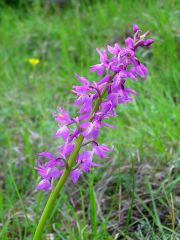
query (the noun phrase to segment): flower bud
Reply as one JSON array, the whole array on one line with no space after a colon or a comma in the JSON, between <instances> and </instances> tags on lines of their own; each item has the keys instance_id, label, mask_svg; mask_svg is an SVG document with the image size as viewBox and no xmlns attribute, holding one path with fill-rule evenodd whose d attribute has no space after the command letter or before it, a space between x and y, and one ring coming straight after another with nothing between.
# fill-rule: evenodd
<instances>
[{"instance_id":1,"label":"flower bud","mask_svg":"<svg viewBox=\"0 0 180 240\"><path fill-rule=\"evenodd\" d=\"M133 31L135 34L138 30L139 32L139 28L138 25L134 24L133 27Z\"/></svg>"},{"instance_id":2,"label":"flower bud","mask_svg":"<svg viewBox=\"0 0 180 240\"><path fill-rule=\"evenodd\" d=\"M144 41L144 46L149 46L155 41L152 39L148 39Z\"/></svg>"}]
</instances>

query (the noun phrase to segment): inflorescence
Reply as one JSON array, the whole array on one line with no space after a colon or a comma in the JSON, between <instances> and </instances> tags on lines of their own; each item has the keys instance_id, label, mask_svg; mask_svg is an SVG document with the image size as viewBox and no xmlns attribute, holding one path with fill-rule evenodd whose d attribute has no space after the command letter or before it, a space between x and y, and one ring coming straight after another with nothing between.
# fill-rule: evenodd
<instances>
[{"instance_id":1,"label":"inflorescence","mask_svg":"<svg viewBox=\"0 0 180 240\"><path fill-rule=\"evenodd\" d=\"M39 157L49 159L42 165L38 159L37 163L37 167L35 167L42 179L36 187L36 191L42 189L45 191L51 190L53 180L60 178L66 168L68 170L68 158L73 151L75 146L75 139L82 134L83 138L83 143L81 144L81 148L76 158L75 163L73 168L69 170L70 177L75 184L79 177L83 172L87 172L91 170L96 166L101 166L101 164L96 163L92 160L94 154L101 158L106 158L108 154L112 149L107 147L105 144L99 144L97 139L102 126L113 128L114 127L104 122L105 120L116 116L115 110L119 104L125 104L133 101L132 95L137 95L138 93L134 90L125 86L127 78L137 81L139 76L145 80L149 70L138 60L135 53L137 48L150 46L155 40L146 38L151 33L148 31L142 34L137 25L133 25L134 38L129 37L125 39L125 48L116 43L112 46L107 45L107 49L111 57L109 57L106 50L96 49L100 57L100 63L94 65L90 67L91 72L95 72L101 77L100 81L91 83L87 79L76 74L76 78L80 81L81 85L79 86L73 86L73 93L77 95L77 99L74 101L74 105L79 108L77 117L71 118L67 112L62 108L58 108L57 112L52 114L58 124L58 129L55 135L56 139L61 137L64 143L58 150L59 154L56 156L49 152L42 152L38 154Z\"/></svg>"}]
</instances>

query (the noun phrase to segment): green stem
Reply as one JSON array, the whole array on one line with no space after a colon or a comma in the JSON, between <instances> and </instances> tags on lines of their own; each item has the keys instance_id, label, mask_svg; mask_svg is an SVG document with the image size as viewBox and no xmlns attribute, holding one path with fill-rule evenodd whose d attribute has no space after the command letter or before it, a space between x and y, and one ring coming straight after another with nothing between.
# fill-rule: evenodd
<instances>
[{"instance_id":1,"label":"green stem","mask_svg":"<svg viewBox=\"0 0 180 240\"><path fill-rule=\"evenodd\" d=\"M33 240L40 240L46 221L48 218L51 212L58 194L62 188L66 181L74 164L75 160L83 142L84 138L81 134L77 139L75 145L75 147L69 158L68 165L69 167L65 169L64 173L63 173L58 182L55 188L50 195L45 207L38 224L35 232ZM106 92L107 86L110 81L105 85L105 86L102 92L101 97L98 98L94 106L90 115L89 121L91 121L93 120L93 116L94 114L98 109Z\"/></svg>"},{"instance_id":2,"label":"green stem","mask_svg":"<svg viewBox=\"0 0 180 240\"><path fill-rule=\"evenodd\" d=\"M82 135L77 138L74 150L70 156L68 164L69 166L68 170L67 167L59 180L55 188L52 192L48 200L41 217L39 221L38 225L35 232L33 240L40 240L41 235L46 221L49 216L51 212L58 194L62 188L68 177L71 169L72 168L77 155L80 149L82 143L84 139L84 138Z\"/></svg>"}]
</instances>

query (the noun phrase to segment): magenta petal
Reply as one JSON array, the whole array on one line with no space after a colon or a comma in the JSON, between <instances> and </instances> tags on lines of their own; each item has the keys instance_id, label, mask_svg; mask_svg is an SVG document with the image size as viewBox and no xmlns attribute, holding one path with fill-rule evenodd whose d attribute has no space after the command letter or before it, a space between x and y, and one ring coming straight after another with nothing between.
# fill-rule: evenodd
<instances>
[{"instance_id":1,"label":"magenta petal","mask_svg":"<svg viewBox=\"0 0 180 240\"><path fill-rule=\"evenodd\" d=\"M92 133L92 139L96 141L99 135L99 129L95 129Z\"/></svg>"},{"instance_id":2,"label":"magenta petal","mask_svg":"<svg viewBox=\"0 0 180 240\"><path fill-rule=\"evenodd\" d=\"M97 64L90 67L90 69L91 72L97 72L97 73L99 76L103 74L105 69L106 68L102 65L104 64Z\"/></svg>"},{"instance_id":3,"label":"magenta petal","mask_svg":"<svg viewBox=\"0 0 180 240\"><path fill-rule=\"evenodd\" d=\"M119 72L119 77L122 78L127 78L128 76L128 75L127 71L123 70Z\"/></svg>"},{"instance_id":4,"label":"magenta petal","mask_svg":"<svg viewBox=\"0 0 180 240\"><path fill-rule=\"evenodd\" d=\"M129 37L127 39L126 37L125 43L128 48L132 48L134 43L133 39Z\"/></svg>"},{"instance_id":5,"label":"magenta petal","mask_svg":"<svg viewBox=\"0 0 180 240\"><path fill-rule=\"evenodd\" d=\"M55 135L55 138L57 138L61 136L64 141L66 141L69 136L69 129L65 126L64 126L59 129L58 130Z\"/></svg>"},{"instance_id":6,"label":"magenta petal","mask_svg":"<svg viewBox=\"0 0 180 240\"><path fill-rule=\"evenodd\" d=\"M70 177L73 182L73 183L77 183L78 180L80 175L81 175L81 173L80 169L76 169L70 172Z\"/></svg>"},{"instance_id":7,"label":"magenta petal","mask_svg":"<svg viewBox=\"0 0 180 240\"><path fill-rule=\"evenodd\" d=\"M113 129L115 129L115 126L105 123L103 123L103 126Z\"/></svg>"},{"instance_id":8,"label":"magenta petal","mask_svg":"<svg viewBox=\"0 0 180 240\"><path fill-rule=\"evenodd\" d=\"M142 64L141 64L139 65L138 65L135 67L136 71L136 73L142 77L142 78L146 78L146 77L148 73L148 71L146 67Z\"/></svg>"},{"instance_id":9,"label":"magenta petal","mask_svg":"<svg viewBox=\"0 0 180 240\"><path fill-rule=\"evenodd\" d=\"M92 161L93 153L90 151L85 151L81 153L80 152L78 159L79 160L82 162L87 161Z\"/></svg>"},{"instance_id":10,"label":"magenta petal","mask_svg":"<svg viewBox=\"0 0 180 240\"><path fill-rule=\"evenodd\" d=\"M76 119L79 121L81 121L88 118L89 117L89 113L84 113L86 114L82 114L82 115L77 117Z\"/></svg>"},{"instance_id":11,"label":"magenta petal","mask_svg":"<svg viewBox=\"0 0 180 240\"><path fill-rule=\"evenodd\" d=\"M56 121L60 124L67 124L72 123L72 119L71 119L66 111L62 108L58 108L58 112L53 113L54 118L55 116L55 121Z\"/></svg>"},{"instance_id":12,"label":"magenta petal","mask_svg":"<svg viewBox=\"0 0 180 240\"><path fill-rule=\"evenodd\" d=\"M36 190L44 190L46 192L50 190L51 186L51 185L49 181L50 180L44 179L40 181L36 187Z\"/></svg>"},{"instance_id":13,"label":"magenta petal","mask_svg":"<svg viewBox=\"0 0 180 240\"><path fill-rule=\"evenodd\" d=\"M96 166L100 167L104 165L100 164L99 164L95 162L91 162L91 166Z\"/></svg>"},{"instance_id":14,"label":"magenta petal","mask_svg":"<svg viewBox=\"0 0 180 240\"><path fill-rule=\"evenodd\" d=\"M102 66L97 70L97 73L99 76L103 75L105 68L106 67Z\"/></svg>"},{"instance_id":15,"label":"magenta petal","mask_svg":"<svg viewBox=\"0 0 180 240\"><path fill-rule=\"evenodd\" d=\"M97 71L101 66L102 68L102 64L94 64L96 65L92 65L90 68L91 73L92 72Z\"/></svg>"},{"instance_id":16,"label":"magenta petal","mask_svg":"<svg viewBox=\"0 0 180 240\"><path fill-rule=\"evenodd\" d=\"M130 88L125 88L125 91L132 94L137 95L139 95L136 91Z\"/></svg>"},{"instance_id":17,"label":"magenta petal","mask_svg":"<svg viewBox=\"0 0 180 240\"><path fill-rule=\"evenodd\" d=\"M45 168L54 167L60 162L60 160L54 159L52 160L51 160L47 162L44 164Z\"/></svg>"},{"instance_id":18,"label":"magenta petal","mask_svg":"<svg viewBox=\"0 0 180 240\"><path fill-rule=\"evenodd\" d=\"M75 77L84 85L89 85L90 84L88 80L84 77L79 76L78 74L75 74Z\"/></svg>"},{"instance_id":19,"label":"magenta petal","mask_svg":"<svg viewBox=\"0 0 180 240\"><path fill-rule=\"evenodd\" d=\"M43 157L50 159L55 159L54 155L52 153L48 152L42 152L37 155Z\"/></svg>"},{"instance_id":20,"label":"magenta petal","mask_svg":"<svg viewBox=\"0 0 180 240\"><path fill-rule=\"evenodd\" d=\"M110 53L115 54L116 54L116 49L115 48L110 46L111 45L107 45L107 48Z\"/></svg>"},{"instance_id":21,"label":"magenta petal","mask_svg":"<svg viewBox=\"0 0 180 240\"><path fill-rule=\"evenodd\" d=\"M154 44L154 40L152 39L146 39L148 40L144 40L144 46L150 46L153 42Z\"/></svg>"},{"instance_id":22,"label":"magenta petal","mask_svg":"<svg viewBox=\"0 0 180 240\"><path fill-rule=\"evenodd\" d=\"M134 68L135 70L134 66L132 69L128 71L128 77L135 81L139 80L138 79L135 74Z\"/></svg>"},{"instance_id":23,"label":"magenta petal","mask_svg":"<svg viewBox=\"0 0 180 240\"><path fill-rule=\"evenodd\" d=\"M48 177L55 179L59 178L62 174L63 172L63 170L59 170L58 168L54 167L52 168L50 168L48 172Z\"/></svg>"},{"instance_id":24,"label":"magenta petal","mask_svg":"<svg viewBox=\"0 0 180 240\"><path fill-rule=\"evenodd\" d=\"M88 128L93 124L89 122L85 122L81 124L80 127L83 128Z\"/></svg>"},{"instance_id":25,"label":"magenta petal","mask_svg":"<svg viewBox=\"0 0 180 240\"><path fill-rule=\"evenodd\" d=\"M108 45L107 46L109 52L115 55L119 55L118 54L121 49L120 45L116 43L114 46L115 47L112 47Z\"/></svg>"},{"instance_id":26,"label":"magenta petal","mask_svg":"<svg viewBox=\"0 0 180 240\"><path fill-rule=\"evenodd\" d=\"M98 83L98 85L100 85L106 83L110 80L111 76L112 75L107 74L109 75L107 75L101 79Z\"/></svg>"},{"instance_id":27,"label":"magenta petal","mask_svg":"<svg viewBox=\"0 0 180 240\"><path fill-rule=\"evenodd\" d=\"M104 51L102 53L97 47L96 50L100 56L100 62L103 63L107 62L108 60L108 59L107 55L106 50L102 50Z\"/></svg>"},{"instance_id":28,"label":"magenta petal","mask_svg":"<svg viewBox=\"0 0 180 240\"><path fill-rule=\"evenodd\" d=\"M60 155L64 158L65 158L72 152L74 148L74 144L67 143L65 144L64 145L60 147Z\"/></svg>"},{"instance_id":29,"label":"magenta petal","mask_svg":"<svg viewBox=\"0 0 180 240\"><path fill-rule=\"evenodd\" d=\"M133 27L133 31L135 34L138 30L139 32L139 28L138 25L134 24Z\"/></svg>"}]
</instances>

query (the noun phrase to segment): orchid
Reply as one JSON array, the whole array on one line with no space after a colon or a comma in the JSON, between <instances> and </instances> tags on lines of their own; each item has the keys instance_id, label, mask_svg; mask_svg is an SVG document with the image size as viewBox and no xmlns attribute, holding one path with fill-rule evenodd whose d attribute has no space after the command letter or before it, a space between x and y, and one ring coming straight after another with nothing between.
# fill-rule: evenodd
<instances>
[{"instance_id":1,"label":"orchid","mask_svg":"<svg viewBox=\"0 0 180 240\"><path fill-rule=\"evenodd\" d=\"M58 125L58 129L55 134L55 138L61 138L64 143L57 150L58 154L57 158L49 152L42 152L37 156L50 160L41 165L38 159L38 167L35 167L41 179L35 190L42 190L47 191L53 189L54 180L60 178L47 203L45 211L49 211L56 198L58 193L66 181L69 175L73 183L76 183L82 174L91 171L96 167L100 167L104 164L101 159L101 164L94 162L93 158L94 156L107 159L109 153L113 149L98 141L98 137L102 127L114 128L105 121L116 116L116 109L119 104L125 104L133 101L133 95L138 95L137 91L125 86L128 80L138 81L138 77L145 79L148 73L148 69L140 61L136 55L136 50L140 47L146 47L154 43L153 39L146 39L150 32L142 33L137 25L133 25L134 38L129 37L125 39L125 48L116 43L112 46L108 45L106 50L96 49L100 57L100 63L94 65L90 67L91 72L96 72L98 76L102 76L99 81L89 81L86 77L75 75L81 85L74 86L72 91L76 96L74 104L77 109L77 116L72 117L62 108L58 108L57 112L53 113L54 118ZM45 220L44 214L40 221L33 240L39 239ZM48 213L45 213L47 219Z\"/></svg>"},{"instance_id":2,"label":"orchid","mask_svg":"<svg viewBox=\"0 0 180 240\"><path fill-rule=\"evenodd\" d=\"M152 44L153 40L145 38L149 35L149 31L142 35L140 35L140 31L138 25L133 25L134 39L130 37L126 38L125 43L125 47L122 47L117 43L112 46L108 45L107 47L109 54L114 56L109 57L106 50L102 50L96 49L100 57L100 64L96 64L91 67L91 71L95 71L99 75L105 74L98 82L91 83L86 77L75 74L75 76L82 85L73 86L73 93L77 95L77 99L74 101L74 105L79 108L77 117L71 118L67 112L62 108L58 108L57 112L53 113L55 120L58 124L58 129L55 134L55 138L61 137L65 144L59 147L60 151L59 156L68 162L67 158L74 149L74 142L79 135L83 136L83 138L89 141L92 140L97 141L100 130L102 126L110 127L103 122L108 118L116 116L115 111L118 105L128 103L133 101L132 95L138 95L137 91L125 86L127 79L131 79L137 81L139 76L144 79L145 79L148 73L148 69L137 59L135 52L138 47L143 46L148 46L147 41ZM92 144L91 148L91 152L94 153L101 158L105 157L110 150L111 149L103 145L99 145L97 142ZM79 170L86 169L88 172L94 168L89 168L89 161L86 161L78 166ZM44 165L43 168L49 168L45 171L51 172L50 168L55 169L60 167L58 162L56 160L51 167ZM51 159L55 159L51 153L43 152L38 155ZM93 102L98 99L101 99L97 109L93 112ZM81 171L76 170L76 181L72 180L77 183ZM47 184L40 184L42 190L47 191ZM37 168L35 168L43 178L43 176ZM104 88L106 94L102 94ZM106 95L104 99L102 99L102 95ZM73 176L74 170L72 170L71 176ZM39 183L37 188L39 190ZM90 152L89 150L86 154Z\"/></svg>"}]
</instances>

